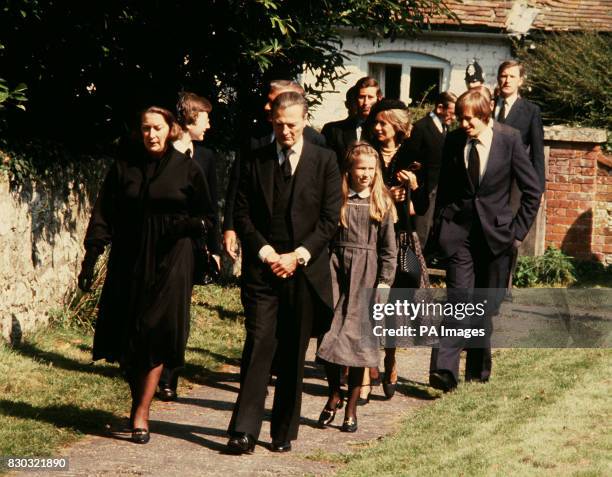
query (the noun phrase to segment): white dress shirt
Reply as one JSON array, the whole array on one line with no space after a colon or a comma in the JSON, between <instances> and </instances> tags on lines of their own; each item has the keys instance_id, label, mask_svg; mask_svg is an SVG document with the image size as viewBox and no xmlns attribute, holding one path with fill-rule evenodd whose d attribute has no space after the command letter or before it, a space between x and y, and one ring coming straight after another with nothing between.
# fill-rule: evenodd
<instances>
[{"instance_id":1,"label":"white dress shirt","mask_svg":"<svg viewBox=\"0 0 612 477\"><path fill-rule=\"evenodd\" d=\"M294 175L298 165L302 152L304 143L303 136L284 153L283 148L277 141L276 146L279 165L282 165L285 160L289 160L291 167L291 174ZM259 250L258 255L261 261L265 262L267 257L272 253L276 253L274 249L270 244L265 245ZM304 260L304 265L307 265L311 257L310 252L305 247L301 246L295 249L295 253Z\"/></svg>"}]
</instances>

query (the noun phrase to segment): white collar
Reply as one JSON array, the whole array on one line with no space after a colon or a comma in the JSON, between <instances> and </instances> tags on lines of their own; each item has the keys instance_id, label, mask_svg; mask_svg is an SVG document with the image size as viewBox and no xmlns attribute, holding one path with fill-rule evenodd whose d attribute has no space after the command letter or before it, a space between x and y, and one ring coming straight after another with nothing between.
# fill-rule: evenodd
<instances>
[{"instance_id":1,"label":"white collar","mask_svg":"<svg viewBox=\"0 0 612 477\"><path fill-rule=\"evenodd\" d=\"M177 151L182 153L185 154L189 149L191 152L191 156L193 157L194 146L193 142L190 137L188 141L182 139L184 138L180 138L180 139L173 141L172 145ZM187 137L189 137L188 135L187 133Z\"/></svg>"},{"instance_id":2,"label":"white collar","mask_svg":"<svg viewBox=\"0 0 612 477\"><path fill-rule=\"evenodd\" d=\"M508 97L504 98L503 95L500 99L500 107L502 103L505 103L506 107L506 117L510 109L519 97L518 92L517 92L512 95Z\"/></svg>"},{"instance_id":3,"label":"white collar","mask_svg":"<svg viewBox=\"0 0 612 477\"><path fill-rule=\"evenodd\" d=\"M493 120L489 120L484 130L475 138L488 149L490 148L492 142L493 134L493 124L494 124Z\"/></svg>"},{"instance_id":4,"label":"white collar","mask_svg":"<svg viewBox=\"0 0 612 477\"><path fill-rule=\"evenodd\" d=\"M288 149L293 152L290 155L291 160L295 157L299 158L301 155L304 143L303 135L297 142L292 146ZM277 153L280 156L278 157L282 156L283 147L280 145L278 141L276 141L276 145Z\"/></svg>"},{"instance_id":5,"label":"white collar","mask_svg":"<svg viewBox=\"0 0 612 477\"><path fill-rule=\"evenodd\" d=\"M429 115L432 119L437 129L442 133L444 132L444 126L442 123L442 122L435 112L434 113L433 111L429 113Z\"/></svg>"},{"instance_id":6,"label":"white collar","mask_svg":"<svg viewBox=\"0 0 612 477\"><path fill-rule=\"evenodd\" d=\"M370 197L371 193L371 189L369 187L359 192L357 192L349 188L349 195L348 193L349 198L352 198L356 196L364 199Z\"/></svg>"}]
</instances>

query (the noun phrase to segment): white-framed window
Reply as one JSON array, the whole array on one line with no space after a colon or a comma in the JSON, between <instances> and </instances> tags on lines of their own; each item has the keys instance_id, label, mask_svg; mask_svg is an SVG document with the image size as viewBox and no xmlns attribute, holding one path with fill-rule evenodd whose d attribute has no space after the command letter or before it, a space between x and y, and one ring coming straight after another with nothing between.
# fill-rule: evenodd
<instances>
[{"instance_id":1,"label":"white-framed window","mask_svg":"<svg viewBox=\"0 0 612 477\"><path fill-rule=\"evenodd\" d=\"M363 55L360 59L360 67L379 82L384 96L393 99L400 99L408 104L418 104L427 95L425 102L431 102L437 93L448 89L451 67L448 61L432 56L419 53L396 51L386 51Z\"/></svg>"}]
</instances>

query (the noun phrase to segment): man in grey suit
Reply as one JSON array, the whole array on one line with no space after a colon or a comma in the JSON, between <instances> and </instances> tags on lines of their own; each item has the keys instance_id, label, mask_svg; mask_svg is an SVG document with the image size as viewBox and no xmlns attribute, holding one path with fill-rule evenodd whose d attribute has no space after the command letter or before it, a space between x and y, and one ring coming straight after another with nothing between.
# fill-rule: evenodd
<instances>
[{"instance_id":1,"label":"man in grey suit","mask_svg":"<svg viewBox=\"0 0 612 477\"><path fill-rule=\"evenodd\" d=\"M491 119L491 98L487 88L481 87L467 91L457 99L456 110L461 128L449 134L445 143L436 206L441 254L447 259L446 285L450 289L471 290L475 288L497 290L505 288L513 254L527 234L538 210L542 191L537 174L524 148L518 131ZM448 392L456 387L458 380L459 358L465 342L459 338L440 338L440 349L433 349L430 370L430 385ZM488 381L491 371L491 350L487 339L483 347L473 347L467 350L466 380ZM517 182L521 194L519 210L514 214L510 204L510 192L513 179Z\"/></svg>"}]
</instances>

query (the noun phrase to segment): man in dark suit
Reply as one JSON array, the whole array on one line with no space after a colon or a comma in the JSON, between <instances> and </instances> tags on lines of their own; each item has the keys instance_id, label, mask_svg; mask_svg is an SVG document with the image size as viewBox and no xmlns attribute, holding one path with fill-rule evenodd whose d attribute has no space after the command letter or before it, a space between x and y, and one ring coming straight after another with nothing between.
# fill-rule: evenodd
<instances>
[{"instance_id":1,"label":"man in dark suit","mask_svg":"<svg viewBox=\"0 0 612 477\"><path fill-rule=\"evenodd\" d=\"M274 142L275 138L273 129L270 122L271 105L275 98L282 93L291 91L296 92L304 96L305 91L297 82L288 80L274 80L270 82L264 110L268 119L265 123L261 123L253 130L247 146L240 151L233 163L226 195L223 226L223 245L226 252L236 261L237 237L234 224L234 207L240 178L241 164L240 155L248 155L249 152ZM303 132L303 136L306 141L322 147L326 146L325 137L312 127L306 126Z\"/></svg>"},{"instance_id":2,"label":"man in dark suit","mask_svg":"<svg viewBox=\"0 0 612 477\"><path fill-rule=\"evenodd\" d=\"M177 105L177 122L181 126L182 132L178 139L172 143L174 148L192 158L200 166L208 185L213 213L212 228L208 231L206 245L209 253L213 256L218 268L220 265L220 255L221 251L218 214L217 183L215 161L215 155L213 151L205 147L202 142L206 132L210 127L209 113L213 110L209 100L194 93L184 91L179 94ZM170 369L164 367L158 384L159 388L157 395L162 401L173 401L177 399L177 388L180 369Z\"/></svg>"},{"instance_id":3,"label":"man in dark suit","mask_svg":"<svg viewBox=\"0 0 612 477\"><path fill-rule=\"evenodd\" d=\"M512 253L526 236L539 207L541 190L537 174L522 144L519 133L514 129L491 120L491 98L487 88L479 87L468 91L459 97L456 107L461 129L448 134L444 150L436 208L439 219L439 243L442 254L447 260L446 284L449 289L502 289L506 287ZM441 339L439 349L433 349L430 372L430 385L448 392L457 385L460 352L463 348L463 340L455 338ZM491 350L487 339L483 348L467 349L466 380L488 381L491 370ZM514 215L510 205L510 191L513 177L521 191L520 207ZM491 314L496 313L495 304L491 305Z\"/></svg>"},{"instance_id":4,"label":"man in dark suit","mask_svg":"<svg viewBox=\"0 0 612 477\"><path fill-rule=\"evenodd\" d=\"M243 164L234 214L236 229L243 244L242 300L245 311L247 333L241 363L241 386L229 427L228 451L247 454L253 450L261 429L267 385L273 358L277 354L276 370L277 376L271 422L272 451L283 452L291 450L291 441L297 437L300 414L305 352L314 327L320 332L330 324L332 297L328 247L337 227L342 199L339 173L334 152L309 143L303 137L308 104L300 93L286 92L277 96L272 104L272 121L276 141L253 152Z\"/></svg>"},{"instance_id":5,"label":"man in dark suit","mask_svg":"<svg viewBox=\"0 0 612 477\"><path fill-rule=\"evenodd\" d=\"M355 85L348 90L354 94L347 94L347 108L349 111L349 116L343 120L326 123L322 129L322 133L325 137L328 147L335 151L340 165L342 164L346 156L346 152L349 146L358 140L366 139L368 133L364 129L364 124L368 116L373 105L383 97L378 83L373 77L363 77L357 81Z\"/></svg>"},{"instance_id":6,"label":"man in dark suit","mask_svg":"<svg viewBox=\"0 0 612 477\"><path fill-rule=\"evenodd\" d=\"M439 178L444 141L449 127L455 118L455 104L457 97L449 92L442 92L437 96L435 109L426 116L414 123L407 145L410 157L422 165L426 174L425 181L426 190L429 197L429 206L425 214L414 216L415 228L424 251L432 224L435 205L436 194Z\"/></svg>"},{"instance_id":7,"label":"man in dark suit","mask_svg":"<svg viewBox=\"0 0 612 477\"><path fill-rule=\"evenodd\" d=\"M519 96L519 89L524 83L524 66L516 60L511 60L502 63L498 69L498 78L499 96L496 100L494 117L497 122L506 124L518 130L523 144L529 154L532 163L537 172L541 189L544 190L545 180L544 137L540 108L533 103Z\"/></svg>"}]
</instances>

